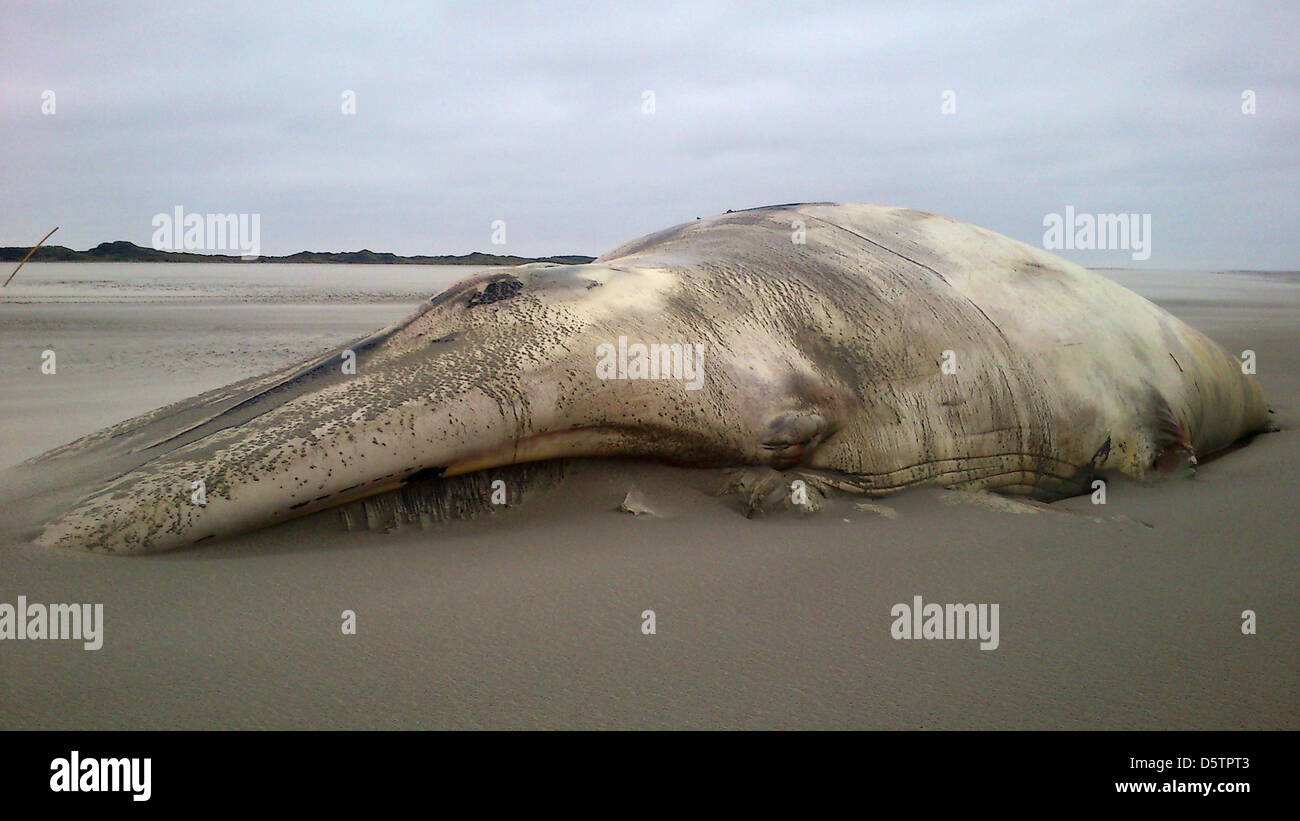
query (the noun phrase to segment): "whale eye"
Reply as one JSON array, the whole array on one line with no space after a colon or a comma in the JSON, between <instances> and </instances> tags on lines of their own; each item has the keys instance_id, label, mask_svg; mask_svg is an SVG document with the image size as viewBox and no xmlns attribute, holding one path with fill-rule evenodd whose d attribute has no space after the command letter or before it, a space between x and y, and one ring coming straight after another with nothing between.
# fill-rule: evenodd
<instances>
[{"instance_id":1,"label":"whale eye","mask_svg":"<svg viewBox=\"0 0 1300 821\"><path fill-rule=\"evenodd\" d=\"M523 287L522 282L512 277L504 277L489 283L479 292L472 295L467 303L467 307L473 307L477 305L489 304L511 298L519 293Z\"/></svg>"}]
</instances>

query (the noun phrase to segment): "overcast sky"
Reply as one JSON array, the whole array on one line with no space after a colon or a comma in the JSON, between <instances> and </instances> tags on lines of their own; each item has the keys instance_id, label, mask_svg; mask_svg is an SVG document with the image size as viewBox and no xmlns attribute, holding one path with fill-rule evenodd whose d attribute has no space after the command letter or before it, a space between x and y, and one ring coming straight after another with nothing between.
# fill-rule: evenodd
<instances>
[{"instance_id":1,"label":"overcast sky","mask_svg":"<svg viewBox=\"0 0 1300 821\"><path fill-rule=\"evenodd\" d=\"M1133 263L1130 252L1062 252L1085 265L1300 269L1300 11L1293 2L1197 8L1195 3L1009 3L655 3L545 6L531 3L210 3L70 3L5 1L0 8L0 245L31 245L55 224L62 227L50 242L80 249L114 238L150 245L153 215L181 206L188 212L260 213L262 253L368 249L401 253L598 253L641 234L725 210L796 201L846 200L902 205L958 217L1040 246L1049 213L1148 213L1152 220L1151 258ZM505 220L507 246L491 246L492 221ZM342 113L344 91L355 92L356 115ZM1242 113L1244 91L1254 92L1256 114ZM44 92L54 91L55 114L42 113ZM955 113L941 110L950 89Z\"/></svg>"}]
</instances>

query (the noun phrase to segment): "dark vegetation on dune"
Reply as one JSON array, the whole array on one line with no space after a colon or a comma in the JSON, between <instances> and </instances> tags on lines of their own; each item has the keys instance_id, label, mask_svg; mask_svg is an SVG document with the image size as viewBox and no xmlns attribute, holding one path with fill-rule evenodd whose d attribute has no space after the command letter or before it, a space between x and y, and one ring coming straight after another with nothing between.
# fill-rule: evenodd
<instances>
[{"instance_id":1,"label":"dark vegetation on dune","mask_svg":"<svg viewBox=\"0 0 1300 821\"><path fill-rule=\"evenodd\" d=\"M579 264L591 262L594 257L577 255L564 255L532 258L476 252L463 255L428 255L400 256L392 253L363 250L351 252L324 252L304 251L285 256L262 256L246 261L236 254L207 254L160 250L139 246L127 241L104 242L86 251L78 251L62 246L42 246L35 251L28 262L129 262L286 263L480 265L506 266L537 262L551 262L565 264ZM30 251L29 247L0 247L0 262L19 262Z\"/></svg>"}]
</instances>

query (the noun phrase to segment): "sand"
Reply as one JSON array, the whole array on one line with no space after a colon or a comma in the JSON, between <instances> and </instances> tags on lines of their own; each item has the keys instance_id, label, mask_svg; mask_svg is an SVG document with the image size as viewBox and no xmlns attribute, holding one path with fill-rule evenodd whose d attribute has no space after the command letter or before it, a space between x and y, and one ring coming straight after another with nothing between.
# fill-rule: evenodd
<instances>
[{"instance_id":1,"label":"sand","mask_svg":"<svg viewBox=\"0 0 1300 821\"><path fill-rule=\"evenodd\" d=\"M830 500L821 513L745 519L734 502L710 496L721 474L623 461L578 463L560 486L499 515L388 534L344 532L328 513L196 549L135 559L50 550L10 539L0 545L0 601L97 602L105 606L103 649L91 652L70 641L0 641L0 728L656 728L1215 729L1300 727L1300 561L1296 545L1300 404L1300 276L1106 271L1234 350L1255 349L1261 378L1283 430L1202 466L1195 478L1112 482L1104 507L1079 497L1046 507L936 489L911 490L859 509L851 497ZM27 265L0 303L0 453L6 466L122 418L288 362L389 322L466 270L356 270L316 265L317 273L242 269L235 284L176 266L98 266ZM928 602L997 603L1000 611L999 647L984 652L972 641L894 640L890 608L920 595ZM633 486L659 515L632 516L617 509ZM58 374L40 374L40 351L58 351ZM1240 632L1244 609L1257 611L1258 634ZM340 630L342 611L356 611L356 635ZM645 610L655 611L655 635L641 632Z\"/></svg>"}]
</instances>

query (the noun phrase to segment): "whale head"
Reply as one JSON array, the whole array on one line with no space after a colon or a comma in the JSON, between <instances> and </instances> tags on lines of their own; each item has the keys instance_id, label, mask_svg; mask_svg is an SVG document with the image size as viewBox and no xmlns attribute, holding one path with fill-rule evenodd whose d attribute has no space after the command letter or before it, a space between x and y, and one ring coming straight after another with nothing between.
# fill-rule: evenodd
<instances>
[{"instance_id":1,"label":"whale head","mask_svg":"<svg viewBox=\"0 0 1300 821\"><path fill-rule=\"evenodd\" d=\"M111 553L140 553L176 548L272 524L394 490L431 477L451 477L523 463L574 457L639 457L686 465L785 464L797 461L809 437L787 443L789 430L809 428L809 414L786 418L808 404L824 403L805 361L789 344L789 330L737 318L750 305L739 295L734 306L700 294L715 294L670 265L596 263L585 265L536 264L483 271L456 282L392 326L321 356L115 426L36 460L91 459L82 475L103 480L42 529L40 543ZM812 414L815 436L828 432L824 414Z\"/></svg>"}]
</instances>

